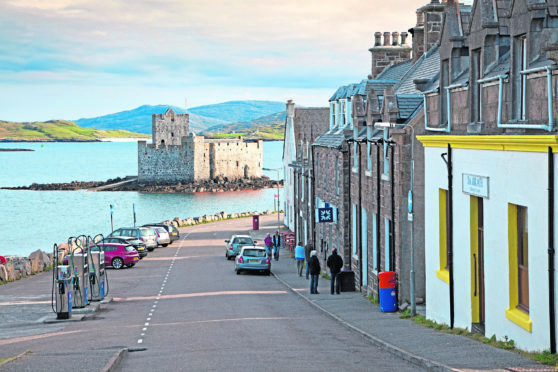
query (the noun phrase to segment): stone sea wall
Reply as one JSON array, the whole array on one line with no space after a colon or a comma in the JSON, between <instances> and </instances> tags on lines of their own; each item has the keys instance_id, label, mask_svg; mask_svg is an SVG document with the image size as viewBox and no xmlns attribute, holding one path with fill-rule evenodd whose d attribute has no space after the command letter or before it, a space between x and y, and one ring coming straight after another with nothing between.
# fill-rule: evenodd
<instances>
[{"instance_id":1,"label":"stone sea wall","mask_svg":"<svg viewBox=\"0 0 558 372\"><path fill-rule=\"evenodd\" d=\"M2 284L23 278L31 275L50 270L53 266L53 255L39 250L29 254L29 257L6 257L8 261L4 264L0 264L0 284ZM213 215L205 215L198 217L188 217L183 219L178 216L171 220L164 221L164 223L172 224L176 227L183 227L229 219L250 217L257 213L260 215L270 215L276 213L270 210L260 212L253 212L233 213L229 214L223 211ZM59 263L67 251L67 243L62 243L59 248L60 252Z\"/></svg>"}]
</instances>

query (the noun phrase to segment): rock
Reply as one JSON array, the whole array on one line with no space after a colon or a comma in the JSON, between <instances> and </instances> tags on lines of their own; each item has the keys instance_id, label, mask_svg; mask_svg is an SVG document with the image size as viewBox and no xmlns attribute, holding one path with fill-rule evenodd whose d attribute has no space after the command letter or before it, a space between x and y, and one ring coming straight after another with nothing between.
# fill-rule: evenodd
<instances>
[{"instance_id":1,"label":"rock","mask_svg":"<svg viewBox=\"0 0 558 372\"><path fill-rule=\"evenodd\" d=\"M51 266L52 262L51 257L47 254L41 250L37 250L29 255L29 259L33 262L37 262L37 264L38 270L33 269L34 272L41 271L50 266Z\"/></svg>"},{"instance_id":2,"label":"rock","mask_svg":"<svg viewBox=\"0 0 558 372\"><path fill-rule=\"evenodd\" d=\"M7 282L9 279L7 268L7 266L5 263L4 265L0 265L0 281L5 282Z\"/></svg>"}]
</instances>

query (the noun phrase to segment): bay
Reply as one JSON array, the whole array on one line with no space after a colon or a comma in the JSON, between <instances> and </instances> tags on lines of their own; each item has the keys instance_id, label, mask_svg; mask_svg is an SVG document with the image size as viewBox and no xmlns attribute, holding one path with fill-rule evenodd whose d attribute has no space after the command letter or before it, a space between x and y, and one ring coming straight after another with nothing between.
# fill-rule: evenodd
<instances>
[{"instance_id":1,"label":"bay","mask_svg":"<svg viewBox=\"0 0 558 372\"><path fill-rule=\"evenodd\" d=\"M274 188L263 190L219 193L165 194L156 193L124 192L53 191L0 190L0 255L26 255L38 249L51 253L54 243L66 242L70 236L107 234L111 232L110 205L114 206L113 222L114 228L133 225L133 209L135 205L137 225L171 219L175 217L185 218L213 214L223 211L230 213L273 210L277 192ZM137 175L137 143L127 142L95 142L91 143L0 143L0 148L19 148L36 150L21 152L0 152L0 187L26 186L35 183L46 183L80 181L102 181L112 178ZM264 155L263 166L267 168L281 168L283 142L264 142ZM264 171L272 180L277 178L277 171Z\"/></svg>"}]
</instances>

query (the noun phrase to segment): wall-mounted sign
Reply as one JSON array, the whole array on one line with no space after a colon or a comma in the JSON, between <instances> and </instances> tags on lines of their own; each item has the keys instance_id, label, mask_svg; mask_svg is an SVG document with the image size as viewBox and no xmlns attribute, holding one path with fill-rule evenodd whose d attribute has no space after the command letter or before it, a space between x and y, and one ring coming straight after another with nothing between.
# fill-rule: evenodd
<instances>
[{"instance_id":1,"label":"wall-mounted sign","mask_svg":"<svg viewBox=\"0 0 558 372\"><path fill-rule=\"evenodd\" d=\"M476 196L485 198L489 198L489 177L467 174L462 174L462 188L464 193Z\"/></svg>"},{"instance_id":2,"label":"wall-mounted sign","mask_svg":"<svg viewBox=\"0 0 558 372\"><path fill-rule=\"evenodd\" d=\"M333 208L329 207L330 208L319 208L317 209L318 221L320 223L328 222L332 222L334 221L333 214Z\"/></svg>"}]
</instances>

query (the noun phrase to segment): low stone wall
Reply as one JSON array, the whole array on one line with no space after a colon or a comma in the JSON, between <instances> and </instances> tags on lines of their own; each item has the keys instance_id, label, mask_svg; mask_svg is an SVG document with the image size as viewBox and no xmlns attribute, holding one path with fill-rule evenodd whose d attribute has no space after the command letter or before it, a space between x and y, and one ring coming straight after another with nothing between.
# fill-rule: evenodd
<instances>
[{"instance_id":1,"label":"low stone wall","mask_svg":"<svg viewBox=\"0 0 558 372\"><path fill-rule=\"evenodd\" d=\"M29 257L7 257L7 262L0 266L0 284L12 281L48 270L53 267L53 255L39 250L29 254ZM188 217L184 219L176 217L172 220L163 221L165 223L171 224L177 227L182 227L230 219L251 217L255 214L264 215L273 215L275 211L267 210L262 212L246 212L229 214L223 211L214 215L205 215L198 217ZM61 262L68 249L67 243L62 243L59 247L59 262Z\"/></svg>"},{"instance_id":2,"label":"low stone wall","mask_svg":"<svg viewBox=\"0 0 558 372\"><path fill-rule=\"evenodd\" d=\"M190 217L183 219L179 217L176 217L172 220L164 221L164 223L168 223L178 227L190 226L205 223L212 222L229 219L251 217L255 214L264 215L270 215L276 212L269 210L261 212L249 212L235 213L229 214L223 211L214 215L206 215L198 217Z\"/></svg>"},{"instance_id":3,"label":"low stone wall","mask_svg":"<svg viewBox=\"0 0 558 372\"><path fill-rule=\"evenodd\" d=\"M7 257L7 262L0 266L0 283L4 283L22 278L34 274L42 272L51 268L53 264L52 255L39 250L37 250L29 255L29 257Z\"/></svg>"}]
</instances>

